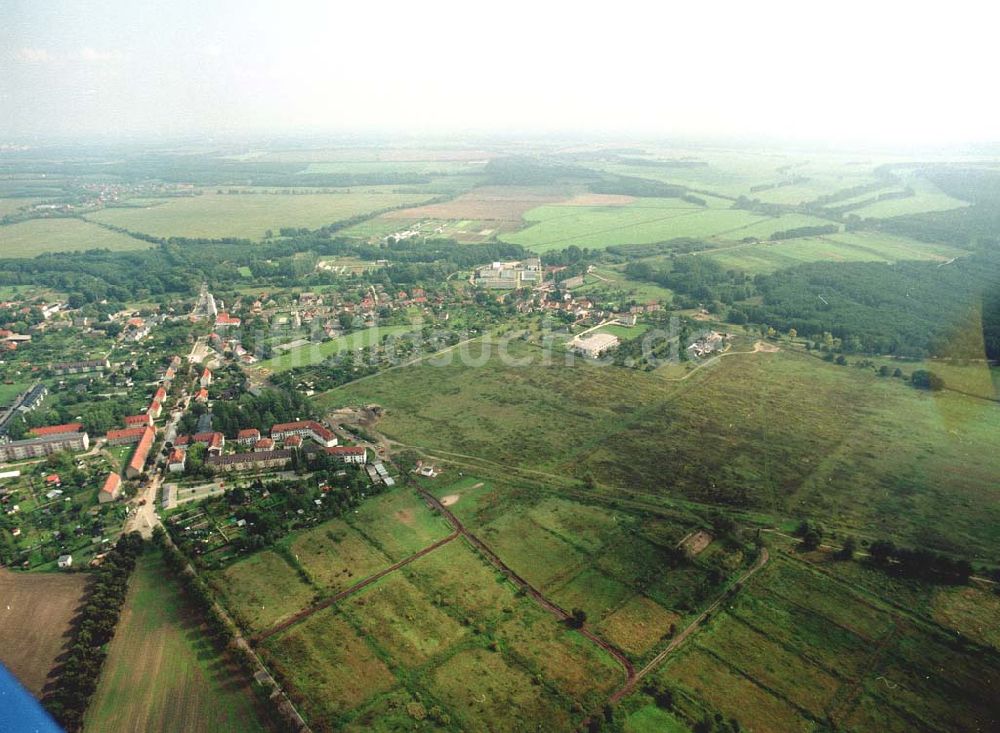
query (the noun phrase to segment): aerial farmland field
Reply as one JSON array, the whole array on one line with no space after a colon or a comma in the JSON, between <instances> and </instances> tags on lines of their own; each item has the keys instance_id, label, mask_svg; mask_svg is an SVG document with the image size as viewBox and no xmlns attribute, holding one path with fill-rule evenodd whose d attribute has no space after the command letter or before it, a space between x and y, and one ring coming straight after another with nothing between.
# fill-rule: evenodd
<instances>
[{"instance_id":1,"label":"aerial farmland field","mask_svg":"<svg viewBox=\"0 0 1000 733\"><path fill-rule=\"evenodd\" d=\"M383 209L420 203L432 198L432 194L394 194L392 187L366 187L325 194L305 193L282 195L267 193L219 194L211 191L195 196L150 202L146 207L140 200L131 200L128 207L108 208L89 215L93 220L160 237L222 238L227 237L262 239L269 228L276 236L280 227L298 227L317 228L359 215Z\"/></svg>"},{"instance_id":2,"label":"aerial farmland field","mask_svg":"<svg viewBox=\"0 0 1000 733\"><path fill-rule=\"evenodd\" d=\"M94 249L107 249L115 251L142 250L151 248L151 244L76 218L53 218L49 219L33 219L0 227L0 257L32 257L44 253L82 251Z\"/></svg>"},{"instance_id":3,"label":"aerial farmland field","mask_svg":"<svg viewBox=\"0 0 1000 733\"><path fill-rule=\"evenodd\" d=\"M4 608L0 630L0 660L33 694L41 696L52 671L70 639L71 622L86 600L87 577L81 575L31 574L15 572L0 567L0 595Z\"/></svg>"},{"instance_id":4,"label":"aerial farmland field","mask_svg":"<svg viewBox=\"0 0 1000 733\"><path fill-rule=\"evenodd\" d=\"M708 251L704 253L727 268L740 269L753 274L770 272L806 262L817 261L847 262L858 261L934 260L944 262L952 257L961 256L967 252L946 245L925 243L892 235L873 232L842 232L836 234L726 247Z\"/></svg>"},{"instance_id":5,"label":"aerial farmland field","mask_svg":"<svg viewBox=\"0 0 1000 733\"><path fill-rule=\"evenodd\" d=\"M177 731L266 731L268 727L255 709L249 677L226 652L218 650L208 638L201 620L185 598L177 582L167 577L162 559L157 552L150 552L139 561L117 632L109 647L107 662L83 728L94 733L124 733L140 730Z\"/></svg>"}]
</instances>

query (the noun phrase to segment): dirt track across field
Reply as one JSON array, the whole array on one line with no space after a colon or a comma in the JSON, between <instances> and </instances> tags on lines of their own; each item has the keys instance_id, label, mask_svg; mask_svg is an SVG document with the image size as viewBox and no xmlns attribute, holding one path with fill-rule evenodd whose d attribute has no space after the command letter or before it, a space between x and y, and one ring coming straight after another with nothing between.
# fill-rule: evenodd
<instances>
[{"instance_id":1,"label":"dirt track across field","mask_svg":"<svg viewBox=\"0 0 1000 733\"><path fill-rule=\"evenodd\" d=\"M397 562L377 573L299 612L252 638L253 645L257 645L268 638L304 620L319 611L325 609L365 588L380 579L419 558L424 556L457 538L460 533L456 531L451 534L414 554Z\"/></svg>"}]
</instances>

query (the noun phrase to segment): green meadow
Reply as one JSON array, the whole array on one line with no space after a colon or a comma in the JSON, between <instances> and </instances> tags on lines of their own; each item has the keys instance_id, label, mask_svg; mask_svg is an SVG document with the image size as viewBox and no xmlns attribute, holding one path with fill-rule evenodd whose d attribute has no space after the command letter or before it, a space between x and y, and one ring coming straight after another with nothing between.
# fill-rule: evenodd
<instances>
[{"instance_id":1,"label":"green meadow","mask_svg":"<svg viewBox=\"0 0 1000 733\"><path fill-rule=\"evenodd\" d=\"M90 215L93 220L160 237L190 237L212 238L235 237L259 240L269 228L276 236L281 227L300 227L315 228L383 209L422 203L431 198L430 194L395 194L391 187L346 190L327 194L316 193L287 195L268 193L222 194L206 191L202 195L151 202L144 206L141 200L132 200L127 207L106 208Z\"/></svg>"},{"instance_id":2,"label":"green meadow","mask_svg":"<svg viewBox=\"0 0 1000 733\"><path fill-rule=\"evenodd\" d=\"M44 219L33 219L0 227L0 257L32 257L43 253L81 251L96 249L106 249L115 251L149 249L151 244L76 218L48 218Z\"/></svg>"}]
</instances>

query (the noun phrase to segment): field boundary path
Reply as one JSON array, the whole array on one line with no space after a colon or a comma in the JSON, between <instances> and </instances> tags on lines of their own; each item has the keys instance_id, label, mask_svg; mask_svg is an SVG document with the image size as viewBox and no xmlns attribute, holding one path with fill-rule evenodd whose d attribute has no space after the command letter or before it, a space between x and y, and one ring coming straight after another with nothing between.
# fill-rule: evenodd
<instances>
[{"instance_id":1,"label":"field boundary path","mask_svg":"<svg viewBox=\"0 0 1000 733\"><path fill-rule=\"evenodd\" d=\"M342 600L360 591L389 574L453 541L461 534L457 530L447 536L411 555L362 580L346 589L326 598L280 622L274 626L252 637L253 643L258 644L275 635L299 623L317 612L329 607Z\"/></svg>"},{"instance_id":2,"label":"field boundary path","mask_svg":"<svg viewBox=\"0 0 1000 733\"><path fill-rule=\"evenodd\" d=\"M613 694L608 701L613 704L618 702L633 691L640 680L653 671L672 653L678 648L696 631L700 628L710 614L715 612L728 596L730 590L727 590L697 617L684 629L672 639L668 645L640 670L632 675L623 687ZM742 587L744 583L766 565L769 560L769 553L766 547L762 547L760 554L755 562L729 589L736 589Z\"/></svg>"},{"instance_id":3,"label":"field boundary path","mask_svg":"<svg viewBox=\"0 0 1000 733\"><path fill-rule=\"evenodd\" d=\"M297 733L314 733L281 686L270 673L263 661L244 636L239 627L220 603L213 598L211 602L214 610L233 634L233 644L239 649L245 652L256 668L252 678L263 686L268 686L272 689L269 698L273 701L277 698L276 707L295 727ZM199 579L198 572L192 564L188 563L184 568L182 572ZM180 552L168 534L164 532L164 539L175 551Z\"/></svg>"},{"instance_id":4,"label":"field boundary path","mask_svg":"<svg viewBox=\"0 0 1000 733\"><path fill-rule=\"evenodd\" d=\"M546 597L501 560L491 548L465 527L459 519L433 495L421 488L416 489L431 507L439 511L455 528L457 533L464 537L496 568L538 604L562 621L568 621L572 616L558 605ZM612 656L621 665L627 681L635 675L634 666L625 654L613 644L595 634L585 627L575 629L586 638Z\"/></svg>"}]
</instances>

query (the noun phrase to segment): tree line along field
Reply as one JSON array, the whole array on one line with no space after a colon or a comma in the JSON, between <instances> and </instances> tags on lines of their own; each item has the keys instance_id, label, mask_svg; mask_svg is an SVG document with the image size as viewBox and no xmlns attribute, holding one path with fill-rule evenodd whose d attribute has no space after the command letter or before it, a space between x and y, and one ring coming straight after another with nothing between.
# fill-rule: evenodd
<instances>
[{"instance_id":1,"label":"tree line along field","mask_svg":"<svg viewBox=\"0 0 1000 733\"><path fill-rule=\"evenodd\" d=\"M176 580L172 579L158 551L151 550L141 557L130 584L129 594L113 640L110 644L100 680L84 721L84 732L109 733L140 731L267 731L269 725L257 709L249 677L228 653L217 648L205 633L203 622Z\"/></svg>"},{"instance_id":2,"label":"tree line along field","mask_svg":"<svg viewBox=\"0 0 1000 733\"><path fill-rule=\"evenodd\" d=\"M538 348L517 342L511 345L511 355L535 359L531 367L506 366L496 354L480 367L412 365L319 396L320 405L330 408L353 404L381 404L386 411L377 429L404 446L413 446L427 454L473 466L535 475L559 485L591 476L612 495L623 488L650 496L694 501L760 511L813 516L866 536L890 536L978 558L991 558L1000 544L1000 500L993 479L1000 471L992 446L1000 421L994 402L950 391L928 393L857 368L836 366L787 348L778 353L731 354L678 382L664 375L578 362L572 366L542 363Z\"/></svg>"},{"instance_id":3,"label":"tree line along field","mask_svg":"<svg viewBox=\"0 0 1000 733\"><path fill-rule=\"evenodd\" d=\"M93 223L74 218L31 219L31 220L0 226L0 257L33 257L37 255L52 252L86 251L92 249L106 249L116 251L149 249L151 244L118 232L108 230Z\"/></svg>"},{"instance_id":4,"label":"tree line along field","mask_svg":"<svg viewBox=\"0 0 1000 733\"><path fill-rule=\"evenodd\" d=\"M95 221L158 237L221 238L231 237L261 240L269 228L276 236L281 227L299 227L316 228L383 209L421 203L433 197L430 193L395 193L393 187L344 189L336 193L279 194L263 193L219 194L208 190L197 196L150 201L147 206L137 199L129 201L127 206L103 209L87 216Z\"/></svg>"}]
</instances>

